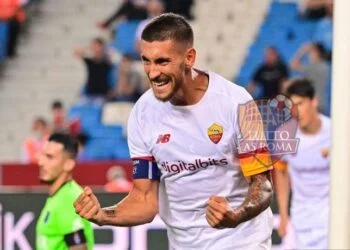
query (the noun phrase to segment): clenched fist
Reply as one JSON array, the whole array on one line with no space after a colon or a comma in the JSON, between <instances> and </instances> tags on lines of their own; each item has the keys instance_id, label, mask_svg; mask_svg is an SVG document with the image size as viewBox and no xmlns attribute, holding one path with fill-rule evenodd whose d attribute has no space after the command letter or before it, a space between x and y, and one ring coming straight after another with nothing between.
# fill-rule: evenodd
<instances>
[{"instance_id":1,"label":"clenched fist","mask_svg":"<svg viewBox=\"0 0 350 250\"><path fill-rule=\"evenodd\" d=\"M101 207L99 202L96 197L93 193L90 187L85 187L83 193L78 197L74 203L74 205L76 213L80 215L81 217L86 219L94 223L99 224L100 224L100 222L99 218L101 215Z\"/></svg>"},{"instance_id":2,"label":"clenched fist","mask_svg":"<svg viewBox=\"0 0 350 250\"><path fill-rule=\"evenodd\" d=\"M230 206L226 198L218 196L211 196L207 202L206 219L211 227L216 228L231 228L235 227L239 224L236 218L234 211Z\"/></svg>"}]
</instances>

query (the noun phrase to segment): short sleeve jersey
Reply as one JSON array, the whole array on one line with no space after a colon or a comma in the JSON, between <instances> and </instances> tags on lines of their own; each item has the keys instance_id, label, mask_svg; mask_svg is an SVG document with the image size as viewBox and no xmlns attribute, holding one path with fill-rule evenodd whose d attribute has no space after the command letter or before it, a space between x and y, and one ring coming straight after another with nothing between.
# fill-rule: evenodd
<instances>
[{"instance_id":1,"label":"short sleeve jersey","mask_svg":"<svg viewBox=\"0 0 350 250\"><path fill-rule=\"evenodd\" d=\"M271 169L247 157L240 159L238 149L240 124L238 111L240 104L244 104L252 100L250 96L245 89L231 82L212 72L207 72L209 79L209 84L205 94L197 104L188 106L175 106L170 103L157 100L151 90L145 93L134 106L129 119L128 128L128 141L131 157L135 161L142 159L156 162L160 173L159 208L159 214L168 227L169 244L175 249L237 249L251 242L267 240L271 235L272 227L271 212L269 208L253 219L241 224L236 228L219 230L210 227L205 219L206 203L211 195L226 196L232 208L242 204L248 192L248 183L245 177ZM150 178L155 174L150 171Z\"/></svg>"}]
</instances>

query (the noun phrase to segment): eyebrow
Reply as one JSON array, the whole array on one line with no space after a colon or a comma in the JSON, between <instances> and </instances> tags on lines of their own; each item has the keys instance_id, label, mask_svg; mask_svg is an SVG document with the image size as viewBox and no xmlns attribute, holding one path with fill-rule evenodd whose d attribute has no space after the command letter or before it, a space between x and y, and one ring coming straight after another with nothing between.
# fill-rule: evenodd
<instances>
[{"instance_id":1,"label":"eyebrow","mask_svg":"<svg viewBox=\"0 0 350 250\"><path fill-rule=\"evenodd\" d=\"M45 153L46 157L51 159L52 157L53 159L53 155L48 153Z\"/></svg>"},{"instance_id":2,"label":"eyebrow","mask_svg":"<svg viewBox=\"0 0 350 250\"><path fill-rule=\"evenodd\" d=\"M161 57L154 60L156 61L153 61L157 64L160 64L166 62L170 62L171 60L171 58L165 57ZM146 57L147 56L142 55L141 57L143 61L145 61L149 62L151 60Z\"/></svg>"}]
</instances>

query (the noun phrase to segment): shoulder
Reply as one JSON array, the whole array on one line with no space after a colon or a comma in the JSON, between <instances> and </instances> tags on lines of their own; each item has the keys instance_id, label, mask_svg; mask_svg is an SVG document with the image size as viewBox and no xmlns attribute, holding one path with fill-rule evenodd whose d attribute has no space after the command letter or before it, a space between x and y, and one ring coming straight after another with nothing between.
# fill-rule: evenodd
<instances>
[{"instance_id":1,"label":"shoulder","mask_svg":"<svg viewBox=\"0 0 350 250\"><path fill-rule=\"evenodd\" d=\"M223 98L218 100L227 100L234 103L239 104L245 103L253 99L252 98L251 96L245 88L234 83L215 73L211 72L209 74L210 80L210 84L214 85L210 87L210 94L213 96Z\"/></svg>"},{"instance_id":2,"label":"shoulder","mask_svg":"<svg viewBox=\"0 0 350 250\"><path fill-rule=\"evenodd\" d=\"M82 187L73 180L68 183L67 183L58 191L56 200L63 200L67 201L67 200L71 201L76 199L83 191Z\"/></svg>"},{"instance_id":3,"label":"shoulder","mask_svg":"<svg viewBox=\"0 0 350 250\"><path fill-rule=\"evenodd\" d=\"M92 62L92 58L88 56L84 56L82 57L83 61L85 61L87 63L91 63Z\"/></svg>"},{"instance_id":4,"label":"shoulder","mask_svg":"<svg viewBox=\"0 0 350 250\"><path fill-rule=\"evenodd\" d=\"M152 89L149 89L139 98L133 107L131 112L130 115L129 121L133 119L135 120L135 119L139 121L144 120L152 113L156 111L159 107L160 106L158 105L162 103L156 99L152 91Z\"/></svg>"}]
</instances>

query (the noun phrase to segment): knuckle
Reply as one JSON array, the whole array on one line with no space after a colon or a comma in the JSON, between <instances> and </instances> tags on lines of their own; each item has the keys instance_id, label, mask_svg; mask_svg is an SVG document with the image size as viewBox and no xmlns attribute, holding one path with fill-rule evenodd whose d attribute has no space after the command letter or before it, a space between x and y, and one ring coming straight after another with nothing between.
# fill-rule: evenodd
<instances>
[{"instance_id":1,"label":"knuckle","mask_svg":"<svg viewBox=\"0 0 350 250\"><path fill-rule=\"evenodd\" d=\"M221 213L217 215L218 219L219 220L221 220L219 221L223 220L223 215Z\"/></svg>"}]
</instances>

